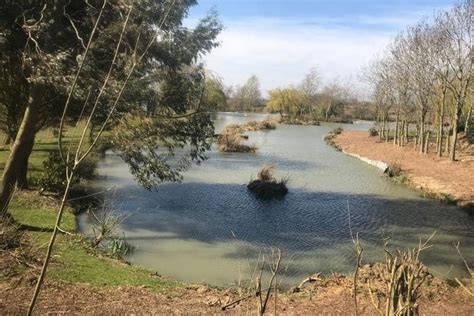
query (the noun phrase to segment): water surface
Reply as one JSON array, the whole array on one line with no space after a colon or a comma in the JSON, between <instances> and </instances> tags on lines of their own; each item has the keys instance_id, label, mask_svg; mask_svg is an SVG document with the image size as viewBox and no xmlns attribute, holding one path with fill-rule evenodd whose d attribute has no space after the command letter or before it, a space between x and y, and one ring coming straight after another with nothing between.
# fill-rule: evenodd
<instances>
[{"instance_id":1,"label":"water surface","mask_svg":"<svg viewBox=\"0 0 474 316\"><path fill-rule=\"evenodd\" d=\"M142 189L135 183L125 164L112 153L108 153L98 168L103 179L95 184L100 187L117 186L116 192L108 196L120 210L130 215L121 227L127 241L137 248L129 258L131 262L153 269L164 275L188 282L201 282L222 286L234 284L239 277L248 277L250 267L261 252L270 247L278 247L283 251L284 285L289 286L316 272L328 273L334 271L350 273L353 269L355 262L349 231L348 208L351 214L352 230L359 233L365 250L364 262L379 260L383 255L381 248L383 237L391 237L394 245L400 247L412 247L435 231L434 246L424 254L423 259L435 273L449 278L463 272L462 262L452 244L459 240L469 261L474 261L474 220L464 212L455 207L419 197L417 193L387 179L379 170L356 159L345 155L326 145L321 138L336 126L354 129L368 129L370 124L326 124L317 127L279 125L277 130L249 133L249 141L258 147L257 154L221 153L213 148L207 161L187 172L182 183L163 184L151 192ZM278 176L289 177L289 193L283 200L263 201L255 199L247 190L245 186L263 164L272 164L278 169ZM257 114L250 115L222 113L216 117L216 132L228 124L266 118Z\"/></svg>"}]
</instances>

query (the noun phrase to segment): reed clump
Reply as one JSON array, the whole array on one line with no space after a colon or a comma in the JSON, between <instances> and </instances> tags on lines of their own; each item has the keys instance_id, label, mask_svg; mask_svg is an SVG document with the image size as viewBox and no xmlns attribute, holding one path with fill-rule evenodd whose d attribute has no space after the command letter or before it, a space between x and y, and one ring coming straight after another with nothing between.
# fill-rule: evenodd
<instances>
[{"instance_id":1,"label":"reed clump","mask_svg":"<svg viewBox=\"0 0 474 316\"><path fill-rule=\"evenodd\" d=\"M244 140L241 134L240 126L236 124L233 124L226 127L218 137L217 143L221 152L230 152L249 153L253 153L256 151L256 147L252 145L245 144Z\"/></svg>"},{"instance_id":2,"label":"reed clump","mask_svg":"<svg viewBox=\"0 0 474 316\"><path fill-rule=\"evenodd\" d=\"M248 139L248 136L242 133L263 130L272 130L276 129L277 121L270 119L272 118L268 118L262 121L251 121L243 125L233 124L228 125L222 132L218 137L217 143L221 152L229 152L252 153L256 151L256 147L252 145L245 144L244 139Z\"/></svg>"},{"instance_id":3,"label":"reed clump","mask_svg":"<svg viewBox=\"0 0 474 316\"><path fill-rule=\"evenodd\" d=\"M251 121L244 125L240 126L241 133L242 132L254 131L265 130L272 130L276 129L276 123L273 119L268 118L262 121Z\"/></svg>"}]
</instances>

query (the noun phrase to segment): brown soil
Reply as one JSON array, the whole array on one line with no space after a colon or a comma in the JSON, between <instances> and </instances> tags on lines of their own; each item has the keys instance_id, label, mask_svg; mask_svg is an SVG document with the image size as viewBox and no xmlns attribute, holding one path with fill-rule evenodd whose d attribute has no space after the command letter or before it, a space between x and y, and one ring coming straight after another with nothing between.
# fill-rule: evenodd
<instances>
[{"instance_id":1,"label":"brown soil","mask_svg":"<svg viewBox=\"0 0 474 316\"><path fill-rule=\"evenodd\" d=\"M35 310L36 314L199 314L256 314L256 300L253 296L224 311L221 307L239 298L236 291L225 291L198 285L192 285L159 293L141 287L124 287L96 288L81 284L47 283L42 291ZM309 283L298 293L280 293L277 297L277 313L288 315L315 314L347 315L354 314L353 299L351 292L353 279L335 274L326 279L322 278L313 283ZM430 278L422 288L422 295L419 301L419 310L422 315L474 315L474 300L463 290L451 287L436 278ZM0 283L0 314L25 314L33 287L8 283ZM376 311L369 297L364 279L367 278L367 267L361 269L358 293L358 310L361 315L375 315ZM275 303L272 296L267 308L268 314L274 314Z\"/></svg>"},{"instance_id":2,"label":"brown soil","mask_svg":"<svg viewBox=\"0 0 474 316\"><path fill-rule=\"evenodd\" d=\"M466 203L474 203L474 161L472 153L473 146L467 146L461 142L461 149L459 154L460 160L455 162L449 161L446 157L438 158L433 148L430 154L426 155L415 152L413 144L409 144L404 147L399 147L392 144L380 141L377 137L369 137L368 133L364 131L352 131L348 130L337 136L335 143L344 151L350 153L359 155L373 160L377 160L385 162L389 164L400 164L403 172L408 178L415 188L419 189L425 192L452 197L461 202Z\"/></svg>"}]
</instances>

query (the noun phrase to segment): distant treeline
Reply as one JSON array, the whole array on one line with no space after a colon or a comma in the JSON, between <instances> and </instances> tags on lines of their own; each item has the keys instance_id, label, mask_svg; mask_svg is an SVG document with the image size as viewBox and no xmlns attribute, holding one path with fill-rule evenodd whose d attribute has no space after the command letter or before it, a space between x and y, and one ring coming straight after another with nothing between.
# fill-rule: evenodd
<instances>
[{"instance_id":1,"label":"distant treeline","mask_svg":"<svg viewBox=\"0 0 474 316\"><path fill-rule=\"evenodd\" d=\"M258 78L254 75L250 77L244 85L233 87L226 87L220 79L215 77L208 77L204 99L208 107L218 111L257 112L279 113L287 117L321 121L350 121L355 119L376 120L376 107L369 101L361 100L352 89L336 81L323 85L318 70L312 69L297 86L291 86L269 90L267 98L263 97Z\"/></svg>"}]
</instances>

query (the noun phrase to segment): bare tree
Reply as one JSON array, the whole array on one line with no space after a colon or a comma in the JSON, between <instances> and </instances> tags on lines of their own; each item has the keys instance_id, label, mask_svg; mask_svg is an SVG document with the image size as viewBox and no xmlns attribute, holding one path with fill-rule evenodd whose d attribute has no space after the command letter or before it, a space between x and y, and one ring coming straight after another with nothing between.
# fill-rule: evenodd
<instances>
[{"instance_id":1,"label":"bare tree","mask_svg":"<svg viewBox=\"0 0 474 316\"><path fill-rule=\"evenodd\" d=\"M456 157L456 148L458 136L458 129L461 113L467 99L469 91L473 78L473 47L474 1L468 0L463 3L454 7L451 11L439 16L437 20L438 26L441 28L439 37L442 38L442 42L446 44L438 51L446 63L447 71L439 73L453 96L454 100L454 114L452 122L452 137L449 156L450 160L454 161Z\"/></svg>"}]
</instances>

